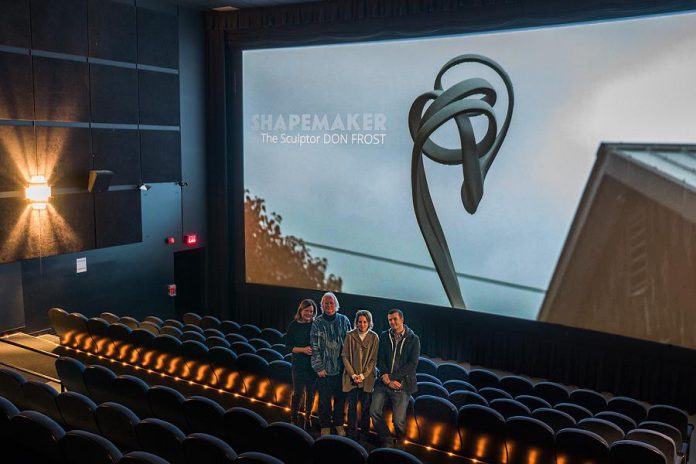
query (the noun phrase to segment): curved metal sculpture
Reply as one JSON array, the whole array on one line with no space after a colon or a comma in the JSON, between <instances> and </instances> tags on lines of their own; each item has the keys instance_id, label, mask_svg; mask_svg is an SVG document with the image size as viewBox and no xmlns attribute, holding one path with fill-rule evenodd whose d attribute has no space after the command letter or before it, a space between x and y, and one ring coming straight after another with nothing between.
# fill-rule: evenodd
<instances>
[{"instance_id":1,"label":"curved metal sculpture","mask_svg":"<svg viewBox=\"0 0 696 464\"><path fill-rule=\"evenodd\" d=\"M449 165L462 165L463 175L461 198L465 209L471 214L475 213L482 198L484 179L500 148L508 130L514 106L514 97L512 84L508 75L495 61L480 55L469 54L456 57L444 65L436 77L433 89L416 98L409 112L409 129L414 142L411 173L412 192L415 215L437 272L452 307L466 308L447 243L430 195L421 154L438 163ZM499 131L496 117L493 107L497 100L497 93L491 84L483 78L471 78L460 82L443 91L441 80L444 74L453 67L468 62L479 63L491 68L502 78L508 94L508 106L505 119ZM461 149L449 149L443 147L428 139L436 130L451 119L455 120L461 143ZM471 120L475 116L485 116L488 121L488 128L483 138L477 144ZM432 100L429 107L423 112L425 105Z\"/></svg>"}]
</instances>

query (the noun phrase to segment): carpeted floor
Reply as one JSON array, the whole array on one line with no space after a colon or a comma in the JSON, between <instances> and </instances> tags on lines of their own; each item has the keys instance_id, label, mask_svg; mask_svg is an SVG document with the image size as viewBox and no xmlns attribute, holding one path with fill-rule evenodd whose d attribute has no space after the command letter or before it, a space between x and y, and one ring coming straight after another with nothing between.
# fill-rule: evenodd
<instances>
[{"instance_id":1,"label":"carpeted floor","mask_svg":"<svg viewBox=\"0 0 696 464\"><path fill-rule=\"evenodd\" d=\"M49 338L39 337L35 337L21 333L17 333L4 337L0 337L0 362L4 363L10 366L15 366L47 376L57 380L58 376L55 367L55 358L50 355L33 351L24 347L32 348L50 353L56 348L56 344ZM47 379L32 375L24 371L20 371L24 377L45 382L47 382ZM60 384L53 382L48 382L52 386L60 391ZM3 341L9 341L22 346L17 346Z\"/></svg>"}]
</instances>

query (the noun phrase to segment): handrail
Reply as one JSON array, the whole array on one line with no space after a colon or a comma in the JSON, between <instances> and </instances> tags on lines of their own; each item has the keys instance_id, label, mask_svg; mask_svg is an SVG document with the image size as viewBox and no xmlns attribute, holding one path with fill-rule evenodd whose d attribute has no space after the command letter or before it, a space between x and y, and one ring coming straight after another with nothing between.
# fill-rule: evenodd
<instances>
[{"instance_id":1,"label":"handrail","mask_svg":"<svg viewBox=\"0 0 696 464\"><path fill-rule=\"evenodd\" d=\"M59 358L60 356L54 353L37 348L32 347L20 344L20 343L10 340L4 337L0 337L0 341L8 344L40 354L48 356L55 358Z\"/></svg>"},{"instance_id":2,"label":"handrail","mask_svg":"<svg viewBox=\"0 0 696 464\"><path fill-rule=\"evenodd\" d=\"M0 360L0 365L2 365L21 372L34 376L38 377L45 380L57 383L62 385L61 379L54 378L34 371L26 368L20 367Z\"/></svg>"}]
</instances>

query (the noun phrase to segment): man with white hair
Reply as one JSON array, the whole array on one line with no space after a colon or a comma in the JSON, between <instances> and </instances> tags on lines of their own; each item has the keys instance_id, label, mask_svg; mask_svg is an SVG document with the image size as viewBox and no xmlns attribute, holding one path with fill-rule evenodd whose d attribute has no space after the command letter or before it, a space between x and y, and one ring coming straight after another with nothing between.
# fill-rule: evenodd
<instances>
[{"instance_id":1,"label":"man with white hair","mask_svg":"<svg viewBox=\"0 0 696 464\"><path fill-rule=\"evenodd\" d=\"M323 295L321 302L322 313L314 320L310 333L310 340L312 349L311 366L318 374L319 409L321 436L331 433L332 422L338 435L345 436L344 421L344 410L346 395L342 389L342 375L344 367L342 359L342 345L347 333L351 328L351 323L345 315L338 314L339 304L335 294L328 292Z\"/></svg>"}]
</instances>

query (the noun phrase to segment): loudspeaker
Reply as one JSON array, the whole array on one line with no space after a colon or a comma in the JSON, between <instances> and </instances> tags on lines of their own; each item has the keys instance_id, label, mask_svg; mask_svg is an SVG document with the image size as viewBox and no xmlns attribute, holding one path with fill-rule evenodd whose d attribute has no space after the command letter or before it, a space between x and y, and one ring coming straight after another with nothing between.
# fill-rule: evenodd
<instances>
[{"instance_id":1,"label":"loudspeaker","mask_svg":"<svg viewBox=\"0 0 696 464\"><path fill-rule=\"evenodd\" d=\"M110 185L113 174L113 171L103 170L90 170L89 172L88 191L98 193L107 191Z\"/></svg>"}]
</instances>

